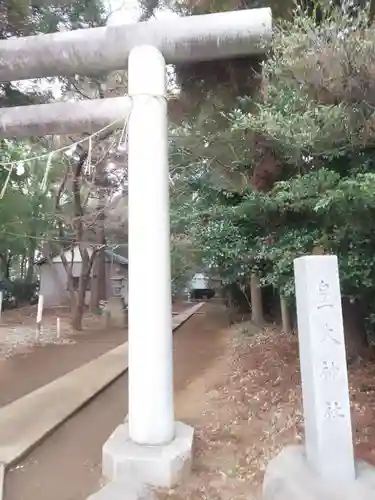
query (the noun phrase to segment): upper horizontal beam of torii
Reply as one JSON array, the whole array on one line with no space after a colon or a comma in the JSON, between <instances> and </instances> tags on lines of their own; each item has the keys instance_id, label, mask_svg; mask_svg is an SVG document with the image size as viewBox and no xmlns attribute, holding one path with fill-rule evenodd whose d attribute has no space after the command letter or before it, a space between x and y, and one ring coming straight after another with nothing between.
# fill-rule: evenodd
<instances>
[{"instance_id":1,"label":"upper horizontal beam of torii","mask_svg":"<svg viewBox=\"0 0 375 500\"><path fill-rule=\"evenodd\" d=\"M153 20L139 23L92 28L10 39L0 41L0 82L4 82L44 77L76 75L91 75L126 68L127 60L130 50L138 45L153 45L161 51L167 63L183 63L222 59L261 54L266 51L272 35L272 14L269 8L247 10L181 17L165 20Z\"/></svg>"}]
</instances>

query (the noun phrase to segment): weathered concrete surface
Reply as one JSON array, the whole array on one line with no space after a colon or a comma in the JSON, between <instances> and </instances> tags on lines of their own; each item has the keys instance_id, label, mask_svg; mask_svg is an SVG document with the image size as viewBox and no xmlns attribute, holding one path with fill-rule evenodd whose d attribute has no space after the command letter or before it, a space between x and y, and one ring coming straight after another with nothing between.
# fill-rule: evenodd
<instances>
[{"instance_id":1,"label":"weathered concrete surface","mask_svg":"<svg viewBox=\"0 0 375 500\"><path fill-rule=\"evenodd\" d=\"M36 445L47 435L78 410L92 398L124 373L128 367L127 357L129 344L125 343L92 361L15 401L0 409L0 463L8 465L16 461ZM173 330L177 329L204 304L197 304L191 308L173 318Z\"/></svg>"},{"instance_id":2,"label":"weathered concrete surface","mask_svg":"<svg viewBox=\"0 0 375 500\"><path fill-rule=\"evenodd\" d=\"M143 486L148 485L171 488L190 473L195 429L181 422L175 422L175 437L171 442L164 445L152 446L139 445L131 441L129 434L128 422L123 424L116 428L103 447L103 460L102 465L104 478L113 482L120 482L126 484L130 481Z\"/></svg>"},{"instance_id":3,"label":"weathered concrete surface","mask_svg":"<svg viewBox=\"0 0 375 500\"><path fill-rule=\"evenodd\" d=\"M355 480L354 454L345 345L341 301L338 262L337 255L308 255L294 259L294 265L299 345L305 431L305 446L308 463L320 477L333 481L337 478L339 483L343 477Z\"/></svg>"},{"instance_id":4,"label":"weathered concrete surface","mask_svg":"<svg viewBox=\"0 0 375 500\"><path fill-rule=\"evenodd\" d=\"M174 486L190 473L192 460L194 440L194 429L181 422L175 422L174 427L175 432L173 441L162 445L153 446L139 445L132 441L129 434L129 421L127 416L123 425L118 426L103 446L102 461L102 472L105 479L110 482L96 493L90 496L88 500L155 500L155 496L149 487L165 487L170 488ZM189 314L190 310L173 318L173 325L180 318ZM194 312L202 306L198 304L193 307Z\"/></svg>"},{"instance_id":5,"label":"weathered concrete surface","mask_svg":"<svg viewBox=\"0 0 375 500\"><path fill-rule=\"evenodd\" d=\"M161 51L169 64L222 59L261 54L266 53L272 38L272 14L269 8L254 9L214 13L122 25L108 25L104 27L77 30L3 40L0 41L0 82L53 76L97 74L122 69L126 66L126 60L133 47L144 45L153 45Z\"/></svg>"},{"instance_id":6,"label":"weathered concrete surface","mask_svg":"<svg viewBox=\"0 0 375 500\"><path fill-rule=\"evenodd\" d=\"M7 108L0 109L0 137L4 138L38 136L51 135L78 134L84 133L92 134L104 128L109 131L123 128L131 108L131 99L127 96L102 99L75 101L73 102L65 101Z\"/></svg>"},{"instance_id":7,"label":"weathered concrete surface","mask_svg":"<svg viewBox=\"0 0 375 500\"><path fill-rule=\"evenodd\" d=\"M130 483L125 484L121 483L117 483L111 482L104 486L101 490L90 496L87 500L157 500L157 499L153 492L149 489L143 486Z\"/></svg>"},{"instance_id":8,"label":"weathered concrete surface","mask_svg":"<svg viewBox=\"0 0 375 500\"><path fill-rule=\"evenodd\" d=\"M375 497L375 469L365 462L358 462L356 465L356 480L351 480L345 477L338 483L337 481L333 482L325 481L318 476L308 465L305 459L305 454L303 446L291 446L286 448L268 464L263 485L263 500L373 500Z\"/></svg>"}]
</instances>

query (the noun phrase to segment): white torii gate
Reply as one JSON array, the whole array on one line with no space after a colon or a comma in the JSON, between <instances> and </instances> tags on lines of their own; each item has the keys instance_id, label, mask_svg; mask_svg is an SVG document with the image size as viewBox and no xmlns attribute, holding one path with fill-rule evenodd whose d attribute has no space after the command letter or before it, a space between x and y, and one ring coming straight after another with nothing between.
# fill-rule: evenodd
<instances>
[{"instance_id":1,"label":"white torii gate","mask_svg":"<svg viewBox=\"0 0 375 500\"><path fill-rule=\"evenodd\" d=\"M61 75L86 74L123 68L128 57L128 97L70 103L60 103L0 109L0 137L21 137L96 131L114 120L124 120L128 114L129 250L129 412L127 421L116 429L103 448L103 475L116 482L129 478L140 484L171 486L177 481L191 458L193 431L189 426L174 422L172 342L172 314L170 280L170 253L168 152L166 85L166 63L214 60L264 53L272 35L272 16L269 8L188 17L165 21L152 21L131 25L113 26L0 41L0 81L5 81ZM102 489L100 498L113 498L109 489L107 494ZM144 296L144 283L148 292Z\"/></svg>"}]
</instances>

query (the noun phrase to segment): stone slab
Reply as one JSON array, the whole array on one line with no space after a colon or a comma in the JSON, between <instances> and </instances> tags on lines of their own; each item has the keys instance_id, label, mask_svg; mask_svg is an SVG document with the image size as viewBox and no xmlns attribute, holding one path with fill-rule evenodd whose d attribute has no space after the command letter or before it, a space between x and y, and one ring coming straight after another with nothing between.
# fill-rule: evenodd
<instances>
[{"instance_id":1,"label":"stone slab","mask_svg":"<svg viewBox=\"0 0 375 500\"><path fill-rule=\"evenodd\" d=\"M104 478L109 481L125 483L131 481L142 486L148 485L158 487L166 487L171 488L190 473L193 449L194 433L193 428L181 422L175 422L175 437L173 441L162 446L141 446L130 440L127 421L125 423L117 427L103 447L102 470Z\"/></svg>"},{"instance_id":2,"label":"stone slab","mask_svg":"<svg viewBox=\"0 0 375 500\"><path fill-rule=\"evenodd\" d=\"M13 402L0 409L0 463L7 465L15 462L27 453L52 431L126 371L128 367L128 344L125 343L90 362ZM177 329L193 315L203 304L199 304L173 318L173 330Z\"/></svg>"},{"instance_id":3,"label":"stone slab","mask_svg":"<svg viewBox=\"0 0 375 500\"><path fill-rule=\"evenodd\" d=\"M125 483L111 482L106 485L100 490L90 496L87 500L157 500L156 496L149 488L131 483Z\"/></svg>"},{"instance_id":4,"label":"stone slab","mask_svg":"<svg viewBox=\"0 0 375 500\"><path fill-rule=\"evenodd\" d=\"M268 464L263 485L263 500L375 500L375 468L364 462L356 462L356 477L355 481L342 476L341 482L324 480L310 468L306 460L304 446L290 446L285 449Z\"/></svg>"},{"instance_id":5,"label":"stone slab","mask_svg":"<svg viewBox=\"0 0 375 500\"><path fill-rule=\"evenodd\" d=\"M305 446L309 464L321 477L334 478L349 477L354 480L355 474L352 430L342 311L338 264L337 256L332 255L311 255L297 258L294 262L298 331L305 430Z\"/></svg>"}]
</instances>

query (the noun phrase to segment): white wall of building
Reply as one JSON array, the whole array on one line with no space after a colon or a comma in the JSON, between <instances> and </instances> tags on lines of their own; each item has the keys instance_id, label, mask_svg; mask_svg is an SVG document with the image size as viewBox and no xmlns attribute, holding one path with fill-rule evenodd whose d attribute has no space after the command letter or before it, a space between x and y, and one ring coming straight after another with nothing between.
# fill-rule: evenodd
<instances>
[{"instance_id":1,"label":"white wall of building","mask_svg":"<svg viewBox=\"0 0 375 500\"><path fill-rule=\"evenodd\" d=\"M190 283L190 289L195 290L209 289L209 278L203 273L196 273L193 277Z\"/></svg>"}]
</instances>

